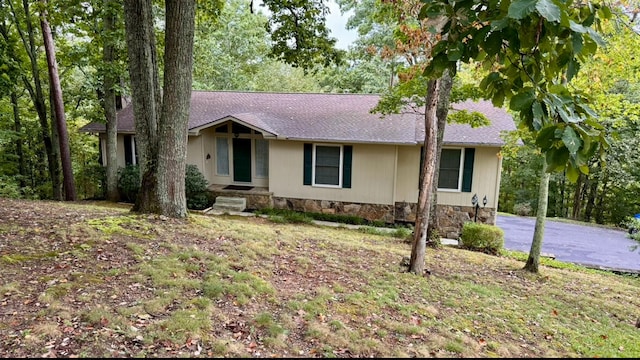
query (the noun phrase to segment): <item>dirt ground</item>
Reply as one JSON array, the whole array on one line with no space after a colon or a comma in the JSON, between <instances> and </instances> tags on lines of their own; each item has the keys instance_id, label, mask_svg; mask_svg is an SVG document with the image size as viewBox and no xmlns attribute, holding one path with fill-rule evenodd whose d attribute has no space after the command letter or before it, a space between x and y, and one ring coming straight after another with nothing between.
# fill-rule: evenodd
<instances>
[{"instance_id":1,"label":"dirt ground","mask_svg":"<svg viewBox=\"0 0 640 360\"><path fill-rule=\"evenodd\" d=\"M586 354L597 357L639 355L640 351L634 337L637 302L637 280L587 276L547 268L544 277L522 274L522 262L452 248L429 252L429 276L421 277L402 273L401 259L410 246L398 239L374 239L356 231L277 224L259 217L227 220L200 216L181 220L152 215L129 216L129 204L77 203L0 199L0 357L458 357L574 357Z\"/></svg>"}]
</instances>

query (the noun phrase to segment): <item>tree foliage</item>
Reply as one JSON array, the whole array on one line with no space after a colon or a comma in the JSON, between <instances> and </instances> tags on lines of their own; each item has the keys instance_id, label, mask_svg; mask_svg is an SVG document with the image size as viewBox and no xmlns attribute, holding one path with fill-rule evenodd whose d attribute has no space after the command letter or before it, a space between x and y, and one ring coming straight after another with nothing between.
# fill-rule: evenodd
<instances>
[{"instance_id":1,"label":"tree foliage","mask_svg":"<svg viewBox=\"0 0 640 360\"><path fill-rule=\"evenodd\" d=\"M271 14L266 27L271 36L272 42L271 56L272 56L294 66L303 68L305 72L314 70L317 64L328 66L333 63L341 63L344 51L335 48L336 39L329 37L329 31L324 22L329 10L323 0L263 0L263 6L267 7Z\"/></svg>"},{"instance_id":2,"label":"tree foliage","mask_svg":"<svg viewBox=\"0 0 640 360\"><path fill-rule=\"evenodd\" d=\"M446 69L455 72L459 62L479 61L488 73L480 82L481 87L497 107L506 103L518 116L520 125L535 132L537 145L546 156L547 171L566 169L567 175L573 181L577 180L579 173L589 173L588 162L596 152L603 154L608 144L601 125L594 119L598 116L589 106L587 96L575 89L570 89L567 85L578 72L583 62L594 55L599 45L604 45L604 41L596 30L601 30L602 21L611 18L611 11L607 6L595 3L586 4L548 0L516 0L512 1L476 0L440 1L429 1L421 10L421 17L448 19L439 34L442 39L434 46L433 57L425 71L428 76L436 77Z\"/></svg>"}]
</instances>

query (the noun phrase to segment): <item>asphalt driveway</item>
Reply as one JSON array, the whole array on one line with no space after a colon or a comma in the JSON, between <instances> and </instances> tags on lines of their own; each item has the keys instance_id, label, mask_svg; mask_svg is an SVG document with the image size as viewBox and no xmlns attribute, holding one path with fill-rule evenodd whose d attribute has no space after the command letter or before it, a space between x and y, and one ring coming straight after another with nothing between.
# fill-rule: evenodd
<instances>
[{"instance_id":1,"label":"asphalt driveway","mask_svg":"<svg viewBox=\"0 0 640 360\"><path fill-rule=\"evenodd\" d=\"M622 230L616 230L592 226L573 224L546 219L544 237L541 253L554 255L556 260L600 268L640 271L640 243L628 238L626 232ZM535 225L535 218L526 217L497 215L496 225L503 229L505 234L505 241L504 245L506 249L521 251L528 253L530 249Z\"/></svg>"}]
</instances>

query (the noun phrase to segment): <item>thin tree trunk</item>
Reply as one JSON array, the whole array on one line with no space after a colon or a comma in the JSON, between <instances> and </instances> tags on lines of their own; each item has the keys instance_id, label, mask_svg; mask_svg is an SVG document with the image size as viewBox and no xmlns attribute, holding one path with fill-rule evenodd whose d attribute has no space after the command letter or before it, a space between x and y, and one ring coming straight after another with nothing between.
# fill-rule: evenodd
<instances>
[{"instance_id":1,"label":"thin tree trunk","mask_svg":"<svg viewBox=\"0 0 640 360\"><path fill-rule=\"evenodd\" d=\"M435 172L437 145L438 119L437 116L437 104L439 96L439 80L430 80L428 84L425 108L425 132L423 165L421 170L419 196L417 206L416 222L410 262L409 271L418 275L423 275L425 271L425 263L426 241L431 208L432 186Z\"/></svg>"},{"instance_id":2,"label":"thin tree trunk","mask_svg":"<svg viewBox=\"0 0 640 360\"><path fill-rule=\"evenodd\" d=\"M427 232L427 246L435 246L434 238L437 234L439 238L441 234L438 233L439 225L439 218L437 212L437 197L439 173L440 162L443 139L450 103L450 97L453 81L448 69L439 80L439 93L436 113L438 122L437 126L437 138L436 161L434 172L434 177L432 183L432 196L428 229Z\"/></svg>"},{"instance_id":3,"label":"thin tree trunk","mask_svg":"<svg viewBox=\"0 0 640 360\"><path fill-rule=\"evenodd\" d=\"M597 204L595 210L595 219L596 223L600 224L604 224L604 199L607 192L609 180L608 182L608 173L605 168L602 183L603 184L602 189L599 193Z\"/></svg>"},{"instance_id":4,"label":"thin tree trunk","mask_svg":"<svg viewBox=\"0 0 640 360\"><path fill-rule=\"evenodd\" d=\"M50 82L50 90L52 95L56 121L63 175L64 190L65 200L74 202L77 198L70 153L69 138L66 125L66 119L59 76L54 44L50 27L46 18L46 11L42 11L40 20L44 41L44 45L48 66ZM46 7L46 1L42 0L42 4Z\"/></svg>"},{"instance_id":5,"label":"thin tree trunk","mask_svg":"<svg viewBox=\"0 0 640 360\"><path fill-rule=\"evenodd\" d=\"M22 127L18 105L18 97L15 91L11 91L10 97L13 110L14 120L14 130L17 134L16 147L16 151L18 158L19 168L19 172L20 176L19 179L20 189L24 188L26 185L26 167L23 149L23 138Z\"/></svg>"},{"instance_id":6,"label":"thin tree trunk","mask_svg":"<svg viewBox=\"0 0 640 360\"><path fill-rule=\"evenodd\" d=\"M578 220L580 216L580 213L582 205L582 188L584 180L584 176L581 172L576 183L573 201L572 214L572 218Z\"/></svg>"},{"instance_id":7,"label":"thin tree trunk","mask_svg":"<svg viewBox=\"0 0 640 360\"><path fill-rule=\"evenodd\" d=\"M598 182L597 178L595 178L590 180L589 192L587 198L587 202L586 204L584 217L585 221L590 222L592 217L593 210L595 206L595 201L597 194Z\"/></svg>"},{"instance_id":8,"label":"thin tree trunk","mask_svg":"<svg viewBox=\"0 0 640 360\"><path fill-rule=\"evenodd\" d=\"M548 202L548 194L550 174L543 169L540 181L539 187L538 204L536 220L533 238L527 262L523 269L533 273L539 273L539 266L542 244L544 236L544 231Z\"/></svg>"},{"instance_id":9,"label":"thin tree trunk","mask_svg":"<svg viewBox=\"0 0 640 360\"><path fill-rule=\"evenodd\" d=\"M103 60L105 64L104 71L104 87L103 91L104 95L103 103L106 121L106 196L108 201L117 202L119 199L117 171L118 171L117 158L117 126L116 103L116 97L114 88L116 84L116 79L111 68L114 62L114 43L112 39L112 34L115 22L115 17L112 12L111 7L113 0L105 0L104 5L105 11L103 37L104 41L103 48Z\"/></svg>"},{"instance_id":10,"label":"thin tree trunk","mask_svg":"<svg viewBox=\"0 0 640 360\"><path fill-rule=\"evenodd\" d=\"M52 184L52 195L54 200L62 200L62 196L59 175L60 170L53 144L50 131L51 131L47 117L46 105L41 83L38 63L37 48L35 42L35 35L30 12L28 0L23 0L23 7L25 14L25 24L27 28L27 37L23 32L20 26L16 12L11 1L8 2L12 10L13 17L16 24L16 28L19 33L26 52L29 57L33 82L33 87L25 75L23 78L23 82L30 95L37 113L41 128L41 134L46 154L49 174Z\"/></svg>"}]
</instances>

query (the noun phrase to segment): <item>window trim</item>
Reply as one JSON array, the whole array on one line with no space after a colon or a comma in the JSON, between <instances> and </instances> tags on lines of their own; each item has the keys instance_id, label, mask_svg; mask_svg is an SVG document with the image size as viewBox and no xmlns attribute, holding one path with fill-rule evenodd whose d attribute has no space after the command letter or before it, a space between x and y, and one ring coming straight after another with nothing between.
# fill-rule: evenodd
<instances>
[{"instance_id":1,"label":"window trim","mask_svg":"<svg viewBox=\"0 0 640 360\"><path fill-rule=\"evenodd\" d=\"M442 188L438 187L436 191L449 192L462 192L462 186L464 174L465 154L465 148L455 147L443 147L442 150L460 150L460 157L458 173L458 181L457 188ZM440 175L441 167L441 163L438 170Z\"/></svg>"},{"instance_id":2,"label":"window trim","mask_svg":"<svg viewBox=\"0 0 640 360\"><path fill-rule=\"evenodd\" d=\"M344 152L344 146L341 144L318 144L314 143L312 149L312 161L311 186L317 187L330 188L342 188L343 184ZM338 185L330 184L316 184L316 158L317 154L316 150L317 146L324 147L336 147L340 149L339 160Z\"/></svg>"}]
</instances>

